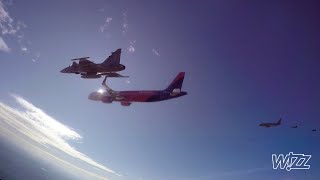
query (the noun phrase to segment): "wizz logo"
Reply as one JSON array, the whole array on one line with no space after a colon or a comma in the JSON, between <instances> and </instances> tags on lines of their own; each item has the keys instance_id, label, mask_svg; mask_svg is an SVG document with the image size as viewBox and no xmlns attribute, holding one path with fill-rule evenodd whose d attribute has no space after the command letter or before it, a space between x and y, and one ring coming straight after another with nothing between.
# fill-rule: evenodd
<instances>
[{"instance_id":1,"label":"wizz logo","mask_svg":"<svg viewBox=\"0 0 320 180\"><path fill-rule=\"evenodd\" d=\"M279 169L277 168L283 169L287 169L285 170L290 171L293 169L310 169L310 165L307 165L308 161L310 160L312 156L311 155L299 154L295 154L292 152L290 152L290 153L284 156L283 154L275 155L277 154L272 154L272 159L273 169Z\"/></svg>"}]
</instances>

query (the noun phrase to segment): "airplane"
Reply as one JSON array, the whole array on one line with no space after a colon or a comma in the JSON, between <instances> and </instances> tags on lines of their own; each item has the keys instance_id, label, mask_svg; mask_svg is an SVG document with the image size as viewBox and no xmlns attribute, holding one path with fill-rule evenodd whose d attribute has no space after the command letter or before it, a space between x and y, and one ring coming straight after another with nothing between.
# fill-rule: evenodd
<instances>
[{"instance_id":1,"label":"airplane","mask_svg":"<svg viewBox=\"0 0 320 180\"><path fill-rule=\"evenodd\" d=\"M77 58L70 60L73 61L79 61L79 63L74 62L69 66L65 68L60 71L62 73L69 73L80 74L82 79L83 78L91 79L95 78L99 78L104 75L110 77L129 77L127 76L123 76L115 72L121 71L125 69L124 65L120 64L120 61L121 49L117 49L116 51L112 52L112 54L103 62L99 64L100 63L97 64L92 61L88 60L90 58L88 57Z\"/></svg>"},{"instance_id":2,"label":"airplane","mask_svg":"<svg viewBox=\"0 0 320 180\"><path fill-rule=\"evenodd\" d=\"M186 93L188 92L181 91L182 86L185 74L185 72L180 72L166 89L162 90L154 90L132 91L115 91L110 88L106 85L106 83L107 75L104 79L102 83L105 89L90 93L88 97L88 99L95 101L100 101L104 103L112 103L113 101L120 102L122 106L129 106L134 102L154 102L166 100L180 97L188 94Z\"/></svg>"},{"instance_id":3,"label":"airplane","mask_svg":"<svg viewBox=\"0 0 320 180\"><path fill-rule=\"evenodd\" d=\"M291 128L298 128L298 126L296 124L295 126L291 126Z\"/></svg>"},{"instance_id":4,"label":"airplane","mask_svg":"<svg viewBox=\"0 0 320 180\"><path fill-rule=\"evenodd\" d=\"M282 118L281 118L275 123L262 123L258 126L262 126L267 128L281 125Z\"/></svg>"},{"instance_id":5,"label":"airplane","mask_svg":"<svg viewBox=\"0 0 320 180\"><path fill-rule=\"evenodd\" d=\"M315 131L313 132L318 131L316 129L312 129L312 131Z\"/></svg>"}]
</instances>

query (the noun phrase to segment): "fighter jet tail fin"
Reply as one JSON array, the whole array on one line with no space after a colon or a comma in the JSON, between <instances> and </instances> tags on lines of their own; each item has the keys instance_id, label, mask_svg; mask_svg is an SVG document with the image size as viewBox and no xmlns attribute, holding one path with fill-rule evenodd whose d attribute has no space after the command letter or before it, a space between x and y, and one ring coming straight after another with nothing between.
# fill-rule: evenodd
<instances>
[{"instance_id":1,"label":"fighter jet tail fin","mask_svg":"<svg viewBox=\"0 0 320 180\"><path fill-rule=\"evenodd\" d=\"M181 91L182 86L185 74L185 72L180 72L171 83L171 84L164 90L169 92L176 91Z\"/></svg>"},{"instance_id":2,"label":"fighter jet tail fin","mask_svg":"<svg viewBox=\"0 0 320 180\"><path fill-rule=\"evenodd\" d=\"M117 49L116 51L112 52L112 54L101 64L104 65L116 65L120 64L120 61L121 49Z\"/></svg>"}]
</instances>

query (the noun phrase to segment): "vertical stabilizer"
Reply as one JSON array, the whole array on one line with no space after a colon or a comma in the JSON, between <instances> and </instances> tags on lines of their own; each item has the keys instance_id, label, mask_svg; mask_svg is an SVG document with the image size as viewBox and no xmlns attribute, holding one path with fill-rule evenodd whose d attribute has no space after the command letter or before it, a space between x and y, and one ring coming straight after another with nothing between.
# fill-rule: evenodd
<instances>
[{"instance_id":1,"label":"vertical stabilizer","mask_svg":"<svg viewBox=\"0 0 320 180\"><path fill-rule=\"evenodd\" d=\"M185 72L180 72L171 83L165 90L165 91L170 92L175 91L179 91L180 93L182 86L185 74Z\"/></svg>"},{"instance_id":2,"label":"vertical stabilizer","mask_svg":"<svg viewBox=\"0 0 320 180\"><path fill-rule=\"evenodd\" d=\"M104 65L119 65L120 63L120 61L121 49L117 49L116 51L112 52L112 54L101 64Z\"/></svg>"}]
</instances>

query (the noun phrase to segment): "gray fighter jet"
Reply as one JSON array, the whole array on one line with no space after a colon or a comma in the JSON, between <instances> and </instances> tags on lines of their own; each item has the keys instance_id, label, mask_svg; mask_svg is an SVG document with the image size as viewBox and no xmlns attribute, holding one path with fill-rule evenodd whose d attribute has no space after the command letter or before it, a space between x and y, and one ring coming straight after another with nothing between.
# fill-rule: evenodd
<instances>
[{"instance_id":1,"label":"gray fighter jet","mask_svg":"<svg viewBox=\"0 0 320 180\"><path fill-rule=\"evenodd\" d=\"M262 126L267 128L281 125L281 123L282 119L280 118L277 122L273 123L262 123L258 126Z\"/></svg>"},{"instance_id":2,"label":"gray fighter jet","mask_svg":"<svg viewBox=\"0 0 320 180\"><path fill-rule=\"evenodd\" d=\"M80 74L82 79L83 78L99 78L104 75L104 76L111 77L126 77L128 76L123 76L115 72L121 71L125 69L124 65L120 64L120 61L121 49L118 49L110 55L105 61L99 64L100 63L95 63L87 59L90 57L75 58L70 61L79 61L79 63L73 62L70 66L65 68L60 71L62 73L69 73Z\"/></svg>"}]
</instances>

